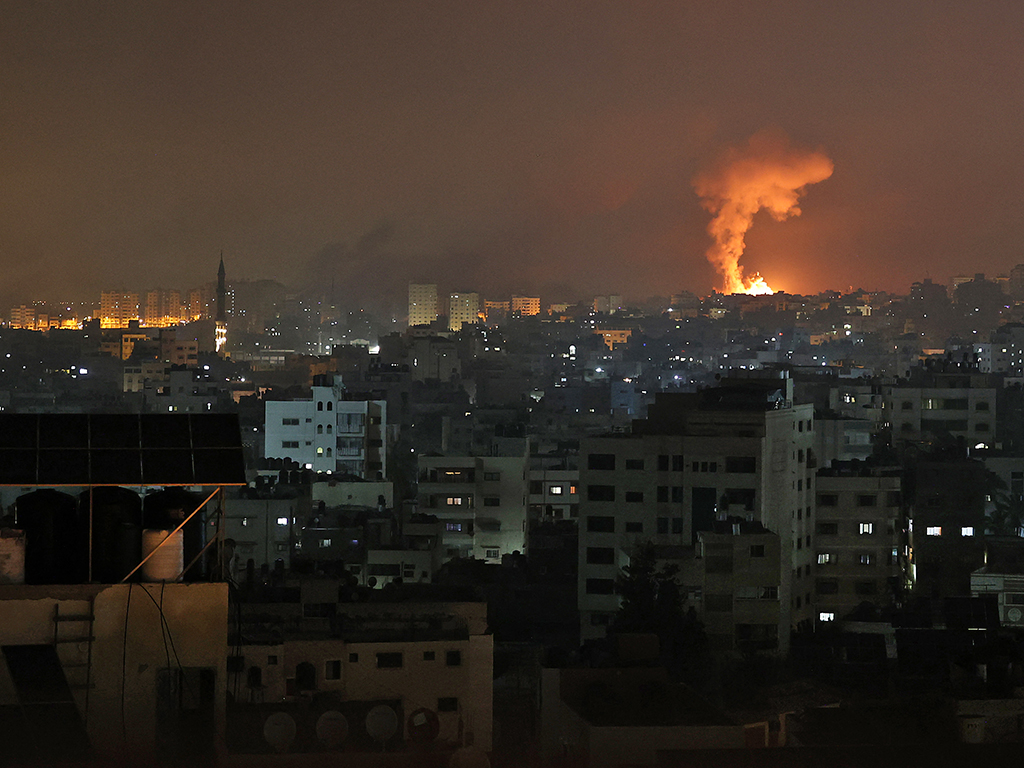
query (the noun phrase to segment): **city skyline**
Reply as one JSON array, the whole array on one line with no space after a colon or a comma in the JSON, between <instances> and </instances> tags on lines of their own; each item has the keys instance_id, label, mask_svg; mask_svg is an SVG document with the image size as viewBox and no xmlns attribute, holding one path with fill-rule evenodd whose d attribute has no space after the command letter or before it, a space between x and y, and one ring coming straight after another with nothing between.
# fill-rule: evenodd
<instances>
[{"instance_id":1,"label":"city skyline","mask_svg":"<svg viewBox=\"0 0 1024 768\"><path fill-rule=\"evenodd\" d=\"M280 281L296 290L333 281L342 295L381 295L401 307L407 282L437 282L487 295L522 293L568 299L615 290L629 296L664 294L666 284L707 293L722 281L707 259L710 214L692 183L726 152L767 131L831 160L835 171L801 198L802 215L784 222L755 214L741 264L777 290L807 294L829 289L898 290L918 279L970 272L999 273L1018 261L1024 223L1014 204L1024 183L1017 143L1024 119L1015 108L1024 56L1013 42L1024 8L989 2L984 8L916 0L896 10L884 2L829 9L804 1L769 8L748 2L612 4L580 10L547 4L454 3L347 5L317 2L302 5L169 3L54 6L12 1L0 8L0 85L6 96L0 247L5 283L0 299L13 303L38 295L96 294L109 284L166 285L208 273L221 249L234 273Z\"/></svg>"}]
</instances>

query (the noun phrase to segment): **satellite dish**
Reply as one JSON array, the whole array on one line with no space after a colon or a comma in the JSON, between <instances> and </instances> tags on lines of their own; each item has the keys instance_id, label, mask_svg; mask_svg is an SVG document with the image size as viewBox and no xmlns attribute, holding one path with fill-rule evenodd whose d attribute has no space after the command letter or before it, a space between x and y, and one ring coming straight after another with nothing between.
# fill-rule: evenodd
<instances>
[{"instance_id":1,"label":"satellite dish","mask_svg":"<svg viewBox=\"0 0 1024 768\"><path fill-rule=\"evenodd\" d=\"M297 732L297 727L294 719L288 714L284 712L275 712L265 720L263 732L265 740L279 753L286 752L294 740Z\"/></svg>"},{"instance_id":2,"label":"satellite dish","mask_svg":"<svg viewBox=\"0 0 1024 768\"><path fill-rule=\"evenodd\" d=\"M438 736L440 728L438 715L433 711L427 708L420 708L412 711L407 719L407 732L409 740L418 743L426 743L434 741Z\"/></svg>"},{"instance_id":3,"label":"satellite dish","mask_svg":"<svg viewBox=\"0 0 1024 768\"><path fill-rule=\"evenodd\" d=\"M316 723L316 736L321 743L330 748L339 747L346 739L349 732L349 726L347 720L343 714L336 710L329 710L321 714Z\"/></svg>"},{"instance_id":4,"label":"satellite dish","mask_svg":"<svg viewBox=\"0 0 1024 768\"><path fill-rule=\"evenodd\" d=\"M1022 612L1020 608L1013 607L1015 608L1010 608L1007 612L1007 619L1012 622L1016 623L1021 621L1022 616Z\"/></svg>"},{"instance_id":5,"label":"satellite dish","mask_svg":"<svg viewBox=\"0 0 1024 768\"><path fill-rule=\"evenodd\" d=\"M386 705L376 705L367 713L365 724L368 735L375 740L383 744L393 737L397 733L398 725L398 717L394 710Z\"/></svg>"},{"instance_id":6,"label":"satellite dish","mask_svg":"<svg viewBox=\"0 0 1024 768\"><path fill-rule=\"evenodd\" d=\"M491 764L486 753L478 747L470 745L460 748L453 753L448 763L448 768L490 768Z\"/></svg>"}]
</instances>

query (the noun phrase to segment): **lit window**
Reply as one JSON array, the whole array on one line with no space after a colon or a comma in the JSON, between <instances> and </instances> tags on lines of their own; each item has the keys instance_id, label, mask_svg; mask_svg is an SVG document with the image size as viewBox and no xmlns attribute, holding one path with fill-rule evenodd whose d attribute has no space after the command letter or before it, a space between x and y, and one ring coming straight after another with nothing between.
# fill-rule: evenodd
<instances>
[{"instance_id":1,"label":"lit window","mask_svg":"<svg viewBox=\"0 0 1024 768\"><path fill-rule=\"evenodd\" d=\"M833 560L833 555L830 553L819 553L818 556L817 561L819 565L823 565L831 563Z\"/></svg>"},{"instance_id":2,"label":"lit window","mask_svg":"<svg viewBox=\"0 0 1024 768\"><path fill-rule=\"evenodd\" d=\"M961 527L961 535L964 537L974 537L974 527Z\"/></svg>"},{"instance_id":3,"label":"lit window","mask_svg":"<svg viewBox=\"0 0 1024 768\"><path fill-rule=\"evenodd\" d=\"M563 495L563 487L560 485L553 485L549 487L549 493L552 495Z\"/></svg>"},{"instance_id":4,"label":"lit window","mask_svg":"<svg viewBox=\"0 0 1024 768\"><path fill-rule=\"evenodd\" d=\"M577 494L577 487L575 484L571 484L569 488L569 493L575 495L573 494Z\"/></svg>"},{"instance_id":5,"label":"lit window","mask_svg":"<svg viewBox=\"0 0 1024 768\"><path fill-rule=\"evenodd\" d=\"M463 527L462 523L458 523L448 522L446 525L446 530L450 532L461 532Z\"/></svg>"},{"instance_id":6,"label":"lit window","mask_svg":"<svg viewBox=\"0 0 1024 768\"><path fill-rule=\"evenodd\" d=\"M326 548L331 546L332 541L330 538L320 539L320 547L322 548Z\"/></svg>"},{"instance_id":7,"label":"lit window","mask_svg":"<svg viewBox=\"0 0 1024 768\"><path fill-rule=\"evenodd\" d=\"M446 506L460 506L464 503L462 497L446 497Z\"/></svg>"},{"instance_id":8,"label":"lit window","mask_svg":"<svg viewBox=\"0 0 1024 768\"><path fill-rule=\"evenodd\" d=\"M820 622L831 622L835 620L835 614L832 612L820 612L818 617Z\"/></svg>"},{"instance_id":9,"label":"lit window","mask_svg":"<svg viewBox=\"0 0 1024 768\"><path fill-rule=\"evenodd\" d=\"M942 536L942 530L940 526L930 526L926 528L926 536Z\"/></svg>"},{"instance_id":10,"label":"lit window","mask_svg":"<svg viewBox=\"0 0 1024 768\"><path fill-rule=\"evenodd\" d=\"M860 522L859 525L859 534L873 534L873 523L867 522Z\"/></svg>"},{"instance_id":11,"label":"lit window","mask_svg":"<svg viewBox=\"0 0 1024 768\"><path fill-rule=\"evenodd\" d=\"M288 518L286 517L278 517L277 520L277 524L280 525L284 526L288 525Z\"/></svg>"},{"instance_id":12,"label":"lit window","mask_svg":"<svg viewBox=\"0 0 1024 768\"><path fill-rule=\"evenodd\" d=\"M241 520L241 525L244 526L248 526L248 518L244 517Z\"/></svg>"}]
</instances>

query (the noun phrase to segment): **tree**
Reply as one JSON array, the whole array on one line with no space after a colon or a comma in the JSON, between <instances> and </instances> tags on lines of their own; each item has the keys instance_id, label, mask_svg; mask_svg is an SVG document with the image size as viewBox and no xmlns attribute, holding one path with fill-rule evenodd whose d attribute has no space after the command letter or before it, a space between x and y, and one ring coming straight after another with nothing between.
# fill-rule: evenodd
<instances>
[{"instance_id":1,"label":"tree","mask_svg":"<svg viewBox=\"0 0 1024 768\"><path fill-rule=\"evenodd\" d=\"M676 564L665 564L658 568L655 546L651 541L637 543L632 553L629 565L625 566L616 580L616 591L623 600L613 623L614 630L621 632L653 632L664 634L677 628L683 617L682 596L675 578L679 570Z\"/></svg>"},{"instance_id":2,"label":"tree","mask_svg":"<svg viewBox=\"0 0 1024 768\"><path fill-rule=\"evenodd\" d=\"M1021 528L1024 527L1024 500L1018 495L1009 493L1003 490L997 490L992 496L994 507L990 513L988 526L993 535L1006 536L1019 536Z\"/></svg>"}]
</instances>

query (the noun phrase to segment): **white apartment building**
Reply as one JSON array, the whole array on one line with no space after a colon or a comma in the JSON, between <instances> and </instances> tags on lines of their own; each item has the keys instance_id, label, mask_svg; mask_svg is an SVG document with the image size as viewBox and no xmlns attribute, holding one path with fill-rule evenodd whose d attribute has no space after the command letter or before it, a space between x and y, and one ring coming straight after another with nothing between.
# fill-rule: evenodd
<instances>
[{"instance_id":1,"label":"white apartment building","mask_svg":"<svg viewBox=\"0 0 1024 768\"><path fill-rule=\"evenodd\" d=\"M528 459L524 452L522 456L420 457L419 511L437 516L444 523L443 542L447 558L471 557L497 563L503 555L515 552L525 553L527 541L527 475Z\"/></svg>"},{"instance_id":2,"label":"white apartment building","mask_svg":"<svg viewBox=\"0 0 1024 768\"><path fill-rule=\"evenodd\" d=\"M313 386L310 400L270 401L265 402L265 458L287 458L317 472L352 474L369 480L387 476L386 427L386 400L346 400L340 383L333 386Z\"/></svg>"}]
</instances>

